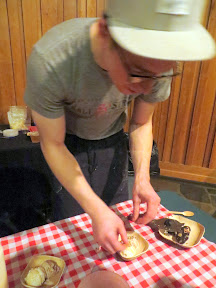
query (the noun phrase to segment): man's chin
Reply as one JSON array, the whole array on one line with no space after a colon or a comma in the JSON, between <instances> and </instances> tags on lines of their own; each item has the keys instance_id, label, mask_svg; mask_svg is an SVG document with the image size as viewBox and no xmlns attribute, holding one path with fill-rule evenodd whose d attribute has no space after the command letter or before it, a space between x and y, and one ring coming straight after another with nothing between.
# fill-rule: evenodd
<instances>
[{"instance_id":1,"label":"man's chin","mask_svg":"<svg viewBox=\"0 0 216 288\"><path fill-rule=\"evenodd\" d=\"M133 92L133 91L126 89L119 89L118 87L119 92L125 95L130 95L137 96L141 94L143 93L141 93Z\"/></svg>"}]
</instances>

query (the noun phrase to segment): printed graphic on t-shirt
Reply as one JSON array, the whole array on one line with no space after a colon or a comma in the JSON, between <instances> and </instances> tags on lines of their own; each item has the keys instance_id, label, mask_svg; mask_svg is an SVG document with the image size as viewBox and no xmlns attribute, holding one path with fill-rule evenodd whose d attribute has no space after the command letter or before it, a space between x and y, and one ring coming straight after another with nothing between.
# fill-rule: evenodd
<instances>
[{"instance_id":1,"label":"printed graphic on t-shirt","mask_svg":"<svg viewBox=\"0 0 216 288\"><path fill-rule=\"evenodd\" d=\"M101 102L101 99L92 99L91 101L88 99L78 99L72 100L70 104L66 106L69 108L68 109L76 115L83 118L89 118L94 117L99 118L106 115L119 112L123 112L128 106L130 101L130 97L124 97L124 98L114 102L109 102L107 101Z\"/></svg>"}]
</instances>

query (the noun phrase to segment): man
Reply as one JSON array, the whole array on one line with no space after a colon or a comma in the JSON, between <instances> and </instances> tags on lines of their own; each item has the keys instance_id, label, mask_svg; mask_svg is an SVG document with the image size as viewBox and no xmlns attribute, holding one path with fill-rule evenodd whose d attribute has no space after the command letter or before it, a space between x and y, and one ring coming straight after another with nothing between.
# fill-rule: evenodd
<instances>
[{"instance_id":1,"label":"man","mask_svg":"<svg viewBox=\"0 0 216 288\"><path fill-rule=\"evenodd\" d=\"M111 254L124 249L127 239L125 228L121 219L113 212L107 206L127 199L127 151L122 131L125 121L125 111L131 100L135 98L133 114L130 127L130 149L133 161L135 176L133 191L133 203L134 207L132 220L144 225L156 217L160 199L150 184L149 168L152 146L152 118L156 103L169 98L171 78L176 75L176 60L196 60L214 57L215 49L213 41L206 31L198 25L197 16L191 15L191 1L185 1L181 6L180 1L110 0L107 3L107 16L100 19L76 19L65 22L53 28L35 45L28 63L27 82L25 101L32 110L33 118L39 130L42 150L47 162L59 181L87 213L91 216L94 237L97 242ZM139 205L147 202L147 212L139 218ZM120 234L124 244L117 241ZM73 207L70 215L74 215Z\"/></svg>"}]
</instances>

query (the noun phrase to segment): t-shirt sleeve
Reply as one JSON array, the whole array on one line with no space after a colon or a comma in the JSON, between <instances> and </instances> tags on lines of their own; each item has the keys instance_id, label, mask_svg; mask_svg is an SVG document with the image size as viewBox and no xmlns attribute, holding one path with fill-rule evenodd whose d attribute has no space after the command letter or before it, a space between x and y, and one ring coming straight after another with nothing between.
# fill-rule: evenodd
<instances>
[{"instance_id":1,"label":"t-shirt sleeve","mask_svg":"<svg viewBox=\"0 0 216 288\"><path fill-rule=\"evenodd\" d=\"M152 92L153 93L147 94L143 94L139 96L140 98L146 102L152 102L150 103L158 102L162 102L166 100L170 96L171 88L171 83L172 79L170 78L166 79L161 79L157 81L156 82L153 87Z\"/></svg>"},{"instance_id":2,"label":"t-shirt sleeve","mask_svg":"<svg viewBox=\"0 0 216 288\"><path fill-rule=\"evenodd\" d=\"M51 64L47 62L41 54L34 48L29 58L27 65L27 80L25 92L24 96L24 100L28 107L34 110L38 113L45 117L50 118L58 118L64 114L64 108L63 104L64 92L63 86L59 78Z\"/></svg>"}]
</instances>

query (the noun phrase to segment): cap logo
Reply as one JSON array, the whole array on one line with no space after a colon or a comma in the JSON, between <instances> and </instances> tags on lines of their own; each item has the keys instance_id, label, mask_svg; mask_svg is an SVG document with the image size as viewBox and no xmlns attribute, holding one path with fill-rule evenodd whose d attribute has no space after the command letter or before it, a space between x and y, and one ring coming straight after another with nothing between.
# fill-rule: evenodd
<instances>
[{"instance_id":1,"label":"cap logo","mask_svg":"<svg viewBox=\"0 0 216 288\"><path fill-rule=\"evenodd\" d=\"M192 0L158 0L157 3L156 8L156 12L159 13L165 14L182 15L187 15L191 13L192 4Z\"/></svg>"}]
</instances>

